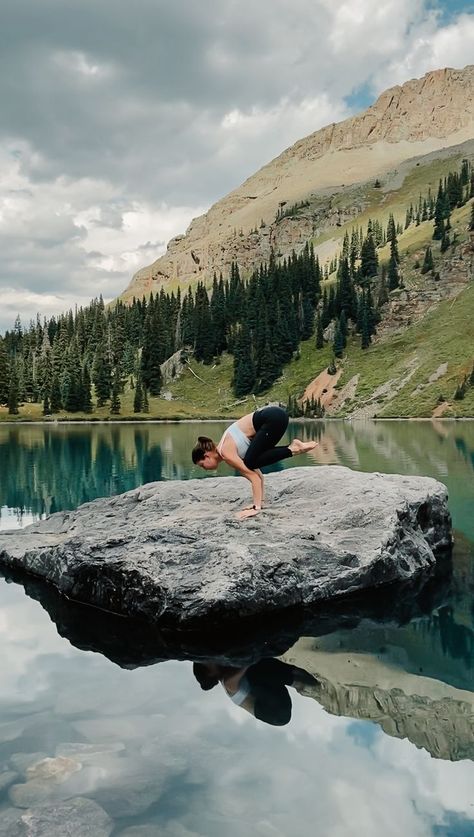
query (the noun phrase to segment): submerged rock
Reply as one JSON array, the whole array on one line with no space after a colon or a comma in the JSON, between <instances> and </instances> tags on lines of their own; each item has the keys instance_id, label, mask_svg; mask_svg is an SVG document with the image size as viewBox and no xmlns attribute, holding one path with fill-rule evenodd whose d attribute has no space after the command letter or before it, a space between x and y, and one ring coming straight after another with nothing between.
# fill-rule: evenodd
<instances>
[{"instance_id":1,"label":"submerged rock","mask_svg":"<svg viewBox=\"0 0 474 837\"><path fill-rule=\"evenodd\" d=\"M78 797L50 805L41 805L35 809L27 810L21 816L11 808L2 812L0 819L0 837L56 837L65 837L65 835L75 835L75 837L109 837L114 827L113 821L97 803L90 799Z\"/></svg>"},{"instance_id":2,"label":"submerged rock","mask_svg":"<svg viewBox=\"0 0 474 837\"><path fill-rule=\"evenodd\" d=\"M6 790L18 779L18 775L15 771L6 771L0 772L0 796Z\"/></svg>"},{"instance_id":3,"label":"submerged rock","mask_svg":"<svg viewBox=\"0 0 474 837\"><path fill-rule=\"evenodd\" d=\"M122 614L143 617L169 626L190 627L226 617L233 619L327 600L397 581L404 581L436 565L437 558L451 546L451 523L445 486L428 477L357 473L339 465L314 468L292 468L266 477L267 508L260 514L242 522L234 517L249 493L249 485L242 477L151 483L118 496L87 503L72 512L61 512L22 530L0 534L0 563L46 579L70 598Z\"/></svg>"}]
</instances>

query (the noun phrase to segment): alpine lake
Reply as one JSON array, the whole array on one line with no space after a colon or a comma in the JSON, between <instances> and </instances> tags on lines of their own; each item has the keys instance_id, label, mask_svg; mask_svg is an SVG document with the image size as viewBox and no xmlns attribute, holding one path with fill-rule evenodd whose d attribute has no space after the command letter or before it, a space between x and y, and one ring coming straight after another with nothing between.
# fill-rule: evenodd
<instances>
[{"instance_id":1,"label":"alpine lake","mask_svg":"<svg viewBox=\"0 0 474 837\"><path fill-rule=\"evenodd\" d=\"M339 621L314 623L311 631L281 644L279 656L285 674L279 681L267 659L253 661L260 686L277 708L258 718L244 705L233 702L220 683L208 691L202 690L193 672L192 659L168 659L163 644L140 655L136 631L128 636L126 624L63 600L52 590L7 576L0 576L0 837L23 835L112 837L308 837L468 837L474 833L474 421L290 421L288 438L319 439L316 451L270 468L342 464L357 470L428 475L446 483L455 533L452 569L410 597L364 609L348 619L343 607ZM22 527L44 515L157 480L216 478L191 464L190 452L198 433L219 438L226 422L192 423L44 424L0 424L0 529ZM271 627L273 638L288 635L283 619ZM241 654L252 640L242 627ZM251 498L246 483L241 505ZM224 465L219 474L233 473Z\"/></svg>"}]
</instances>

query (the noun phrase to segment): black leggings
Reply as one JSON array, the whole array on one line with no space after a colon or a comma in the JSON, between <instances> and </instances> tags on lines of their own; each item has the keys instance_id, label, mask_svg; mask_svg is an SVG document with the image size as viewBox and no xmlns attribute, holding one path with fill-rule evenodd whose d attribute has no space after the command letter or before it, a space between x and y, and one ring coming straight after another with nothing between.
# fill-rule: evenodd
<instances>
[{"instance_id":1,"label":"black leggings","mask_svg":"<svg viewBox=\"0 0 474 837\"><path fill-rule=\"evenodd\" d=\"M249 447L243 461L248 468L253 470L266 465L270 465L292 456L292 453L288 446L274 447L286 431L289 420L287 413L282 407L270 406L259 409L253 413L252 419L256 434L251 440Z\"/></svg>"}]
</instances>

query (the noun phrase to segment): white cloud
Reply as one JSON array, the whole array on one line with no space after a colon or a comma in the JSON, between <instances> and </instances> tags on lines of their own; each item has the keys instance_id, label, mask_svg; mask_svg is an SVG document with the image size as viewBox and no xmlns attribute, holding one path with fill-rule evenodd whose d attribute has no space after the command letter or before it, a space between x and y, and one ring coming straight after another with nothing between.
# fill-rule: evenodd
<instances>
[{"instance_id":1,"label":"white cloud","mask_svg":"<svg viewBox=\"0 0 474 837\"><path fill-rule=\"evenodd\" d=\"M378 91L445 64L462 66L474 55L474 15L462 14L445 25L426 0L295 0L291 4L286 0L221 0L218 16L210 0L183 11L170 1L118 10L111 0L100 3L58 8L38 18L23 16L20 27L15 4L10 7L3 25L13 33L0 57L0 288L21 289L17 303L24 317L31 315L30 293L46 296L40 306L41 313L48 313L51 297L82 298L100 292L111 298L123 289L136 269L158 258L170 237L185 231L189 221L302 136L350 114L345 99L361 88ZM0 296L0 329L5 328L11 309ZM132 38L130 27L139 13L141 24Z\"/></svg>"},{"instance_id":2,"label":"white cloud","mask_svg":"<svg viewBox=\"0 0 474 837\"><path fill-rule=\"evenodd\" d=\"M85 295L78 292L62 294L36 293L25 288L17 287L3 287L0 296L1 301L0 316L0 330L12 329L16 315L20 314L23 326L28 325L30 320L36 320L36 316L39 311L42 318L56 316L73 308L88 305L92 297L100 294L99 288L95 293L89 293ZM109 301L112 297L104 296L105 302Z\"/></svg>"},{"instance_id":3,"label":"white cloud","mask_svg":"<svg viewBox=\"0 0 474 837\"><path fill-rule=\"evenodd\" d=\"M271 158L299 139L334 121L338 121L347 117L350 113L344 103L331 101L327 94L321 94L320 96L294 101L285 96L275 107L265 109L255 106L246 112L236 108L224 114L221 123L219 156L229 158L236 155L237 150L244 142L246 146L254 144L266 149L268 162Z\"/></svg>"},{"instance_id":4,"label":"white cloud","mask_svg":"<svg viewBox=\"0 0 474 837\"><path fill-rule=\"evenodd\" d=\"M382 3L377 0L348 0L336 4L325 1L334 14L330 35L331 43L337 55L345 54L346 58L353 59L356 54L359 59L363 56L390 54L403 48L407 33L412 26L423 21L422 12L426 13L424 0L386 0Z\"/></svg>"},{"instance_id":5,"label":"white cloud","mask_svg":"<svg viewBox=\"0 0 474 837\"><path fill-rule=\"evenodd\" d=\"M474 62L474 14L462 14L454 23L438 28L433 18L420 31L416 30L412 33L405 52L390 62L376 80L376 86L379 91L395 84L401 84L410 78L419 77L432 70L447 67L461 68L466 65Z\"/></svg>"},{"instance_id":6,"label":"white cloud","mask_svg":"<svg viewBox=\"0 0 474 837\"><path fill-rule=\"evenodd\" d=\"M168 206L165 202L155 206L148 201L123 201L118 188L105 180L89 178L73 178L63 175L45 182L30 180L24 169L35 157L24 143L12 143L0 147L0 243L3 262L3 286L0 293L0 329L10 328L18 312L26 323L39 312L43 316L51 316L78 305L87 305L91 298L101 293L106 300L113 298L128 282L133 272L165 251L167 241L187 227L192 218L205 211L205 207ZM28 273L29 285L24 281Z\"/></svg>"},{"instance_id":7,"label":"white cloud","mask_svg":"<svg viewBox=\"0 0 474 837\"><path fill-rule=\"evenodd\" d=\"M113 74L114 70L111 65L96 62L88 57L84 52L78 51L58 51L52 57L53 63L58 66L61 70L65 70L86 78L99 79L104 79L109 77Z\"/></svg>"}]
</instances>

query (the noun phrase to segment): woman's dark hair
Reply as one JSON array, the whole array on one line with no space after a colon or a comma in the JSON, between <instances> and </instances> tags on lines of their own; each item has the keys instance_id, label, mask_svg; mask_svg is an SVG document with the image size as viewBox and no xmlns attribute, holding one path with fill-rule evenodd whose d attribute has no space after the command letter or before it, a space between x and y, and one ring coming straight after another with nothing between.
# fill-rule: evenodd
<instances>
[{"instance_id":1,"label":"woman's dark hair","mask_svg":"<svg viewBox=\"0 0 474 837\"><path fill-rule=\"evenodd\" d=\"M210 674L206 665L201 663L193 663L193 673L196 679L199 683L202 689L207 691L213 688L218 684L219 680L214 674Z\"/></svg>"},{"instance_id":2,"label":"woman's dark hair","mask_svg":"<svg viewBox=\"0 0 474 837\"><path fill-rule=\"evenodd\" d=\"M203 436L199 436L198 441L194 447L192 451L192 460L194 464L197 464L204 459L205 453L209 452L214 450L216 446L212 439Z\"/></svg>"}]
</instances>

